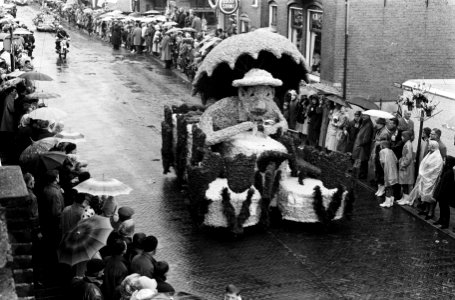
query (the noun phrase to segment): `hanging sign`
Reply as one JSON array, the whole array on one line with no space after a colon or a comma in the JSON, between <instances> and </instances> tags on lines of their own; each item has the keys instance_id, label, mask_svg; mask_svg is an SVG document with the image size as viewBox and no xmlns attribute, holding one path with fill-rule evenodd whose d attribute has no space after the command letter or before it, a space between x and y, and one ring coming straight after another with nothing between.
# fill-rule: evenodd
<instances>
[{"instance_id":1,"label":"hanging sign","mask_svg":"<svg viewBox=\"0 0 455 300\"><path fill-rule=\"evenodd\" d=\"M223 14L229 15L234 13L238 10L239 6L239 1L237 0L219 0L218 3L220 10Z\"/></svg>"}]
</instances>

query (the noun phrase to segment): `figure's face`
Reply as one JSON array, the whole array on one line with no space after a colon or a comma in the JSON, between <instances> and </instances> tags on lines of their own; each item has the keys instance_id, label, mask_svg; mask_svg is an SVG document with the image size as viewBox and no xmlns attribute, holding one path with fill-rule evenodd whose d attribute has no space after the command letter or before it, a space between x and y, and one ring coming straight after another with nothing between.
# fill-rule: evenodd
<instances>
[{"instance_id":1,"label":"figure's face","mask_svg":"<svg viewBox=\"0 0 455 300\"><path fill-rule=\"evenodd\" d=\"M407 120L409 120L411 116L411 113L408 111L404 113L404 118Z\"/></svg>"},{"instance_id":2,"label":"figure's face","mask_svg":"<svg viewBox=\"0 0 455 300\"><path fill-rule=\"evenodd\" d=\"M224 300L239 300L240 298L239 296L235 294L232 294L228 293L230 294L225 294Z\"/></svg>"},{"instance_id":3,"label":"figure's face","mask_svg":"<svg viewBox=\"0 0 455 300\"><path fill-rule=\"evenodd\" d=\"M261 116L270 110L270 105L274 100L275 91L273 87L267 86L253 86L251 87L240 87L238 91L238 95L240 100L241 100L246 111L256 116Z\"/></svg>"},{"instance_id":4,"label":"figure's face","mask_svg":"<svg viewBox=\"0 0 455 300\"><path fill-rule=\"evenodd\" d=\"M354 118L355 121L358 122L359 122L359 121L361 117L359 115L355 115Z\"/></svg>"},{"instance_id":5,"label":"figure's face","mask_svg":"<svg viewBox=\"0 0 455 300\"><path fill-rule=\"evenodd\" d=\"M396 128L397 127L394 121L390 120L388 120L387 123L387 128L392 131L394 131Z\"/></svg>"}]
</instances>

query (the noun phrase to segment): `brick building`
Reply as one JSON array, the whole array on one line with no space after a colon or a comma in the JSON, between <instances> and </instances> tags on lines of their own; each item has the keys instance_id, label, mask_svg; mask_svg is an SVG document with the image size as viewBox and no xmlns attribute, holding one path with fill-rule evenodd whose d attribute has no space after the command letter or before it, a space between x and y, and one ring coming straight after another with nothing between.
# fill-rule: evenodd
<instances>
[{"instance_id":1,"label":"brick building","mask_svg":"<svg viewBox=\"0 0 455 300\"><path fill-rule=\"evenodd\" d=\"M393 87L394 82L400 83L412 78L454 78L455 68L455 2L444 0L425 0L420 1L400 0L349 0L348 17L347 76L347 96L367 96L385 99L395 99L401 91ZM345 41L344 37L345 15L346 10L344 1L336 0L323 0L324 15L322 40L321 81L342 86L344 75L344 57Z\"/></svg>"}]
</instances>

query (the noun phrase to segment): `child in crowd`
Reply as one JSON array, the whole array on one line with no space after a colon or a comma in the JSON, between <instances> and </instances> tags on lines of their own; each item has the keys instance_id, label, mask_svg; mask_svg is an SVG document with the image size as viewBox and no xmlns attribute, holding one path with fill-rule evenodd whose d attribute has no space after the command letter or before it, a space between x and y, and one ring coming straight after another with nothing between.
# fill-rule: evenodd
<instances>
[{"instance_id":1,"label":"child in crowd","mask_svg":"<svg viewBox=\"0 0 455 300\"><path fill-rule=\"evenodd\" d=\"M384 202L379 205L382 207L392 207L394 203L393 190L393 186L398 183L398 174L397 165L398 161L394 153L390 148L390 141L383 141L380 143L381 149L379 155L379 160L384 172L384 182L386 197Z\"/></svg>"}]
</instances>

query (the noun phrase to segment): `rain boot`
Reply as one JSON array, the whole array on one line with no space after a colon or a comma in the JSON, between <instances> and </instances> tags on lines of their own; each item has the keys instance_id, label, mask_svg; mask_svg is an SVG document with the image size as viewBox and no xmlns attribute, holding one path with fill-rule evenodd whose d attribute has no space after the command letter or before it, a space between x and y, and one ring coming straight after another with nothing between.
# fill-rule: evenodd
<instances>
[{"instance_id":1,"label":"rain boot","mask_svg":"<svg viewBox=\"0 0 455 300\"><path fill-rule=\"evenodd\" d=\"M394 196L390 196L392 197L389 197L389 202L387 207L393 207L394 203Z\"/></svg>"},{"instance_id":2,"label":"rain boot","mask_svg":"<svg viewBox=\"0 0 455 300\"><path fill-rule=\"evenodd\" d=\"M397 204L402 205L409 205L409 195L407 194L403 194L402 198L399 200L397 200Z\"/></svg>"},{"instance_id":3,"label":"rain boot","mask_svg":"<svg viewBox=\"0 0 455 300\"><path fill-rule=\"evenodd\" d=\"M376 194L376 196L380 197L384 195L385 193L385 186L383 185L378 185L378 190Z\"/></svg>"},{"instance_id":4,"label":"rain boot","mask_svg":"<svg viewBox=\"0 0 455 300\"><path fill-rule=\"evenodd\" d=\"M389 207L390 197L386 197L384 202L379 205L382 207Z\"/></svg>"}]
</instances>

